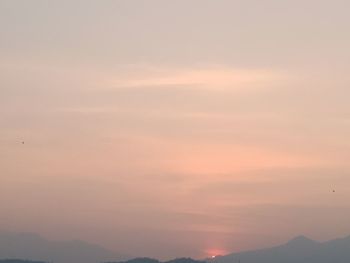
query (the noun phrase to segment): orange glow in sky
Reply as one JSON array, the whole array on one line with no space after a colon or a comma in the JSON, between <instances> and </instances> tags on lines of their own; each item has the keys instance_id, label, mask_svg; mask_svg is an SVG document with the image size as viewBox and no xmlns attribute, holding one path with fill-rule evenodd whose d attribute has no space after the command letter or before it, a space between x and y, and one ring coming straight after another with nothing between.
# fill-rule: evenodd
<instances>
[{"instance_id":1,"label":"orange glow in sky","mask_svg":"<svg viewBox=\"0 0 350 263\"><path fill-rule=\"evenodd\" d=\"M206 250L205 253L208 257L213 258L217 257L215 256L220 256L224 255L228 253L226 250L218 248L213 248Z\"/></svg>"},{"instance_id":2,"label":"orange glow in sky","mask_svg":"<svg viewBox=\"0 0 350 263\"><path fill-rule=\"evenodd\" d=\"M53 240L81 240L100 245L123 255L148 256L162 260L183 257L203 258L272 246L298 235L305 235L315 239L326 240L349 235L350 201L350 112L349 37L348 30L350 1L247 1L243 0L199 1L192 0L176 1L51 1L49 6L45 1L0 1L0 133L0 231L35 233Z\"/></svg>"}]
</instances>

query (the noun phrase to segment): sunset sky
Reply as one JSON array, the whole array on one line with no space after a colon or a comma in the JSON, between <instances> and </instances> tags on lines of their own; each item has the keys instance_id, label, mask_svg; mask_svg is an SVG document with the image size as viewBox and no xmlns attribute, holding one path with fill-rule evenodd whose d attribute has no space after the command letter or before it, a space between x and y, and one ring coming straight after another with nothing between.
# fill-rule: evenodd
<instances>
[{"instance_id":1,"label":"sunset sky","mask_svg":"<svg viewBox=\"0 0 350 263\"><path fill-rule=\"evenodd\" d=\"M77 0L39 1L0 0L0 231L32 232L54 240L79 239L99 244L113 250L137 256L149 256L164 259L182 256L202 257L275 245L302 233L319 241L350 235L350 15L350 2L346 0L134 0L99 1Z\"/></svg>"}]
</instances>

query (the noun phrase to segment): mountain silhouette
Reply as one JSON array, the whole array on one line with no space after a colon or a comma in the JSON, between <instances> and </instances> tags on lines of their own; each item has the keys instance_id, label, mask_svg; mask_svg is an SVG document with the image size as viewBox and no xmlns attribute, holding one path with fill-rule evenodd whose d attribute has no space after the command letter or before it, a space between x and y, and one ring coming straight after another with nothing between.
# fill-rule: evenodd
<instances>
[{"instance_id":1,"label":"mountain silhouette","mask_svg":"<svg viewBox=\"0 0 350 263\"><path fill-rule=\"evenodd\" d=\"M193 260L195 259L189 258L178 258L171 260L167 261L163 261L163 262L156 259L148 258L136 258L134 259L133 259L121 262L108 262L111 263L205 263L205 261Z\"/></svg>"},{"instance_id":2,"label":"mountain silhouette","mask_svg":"<svg viewBox=\"0 0 350 263\"><path fill-rule=\"evenodd\" d=\"M117 262L104 262L107 263L160 263L160 261L156 259L144 257L139 257L141 258L136 258L125 261Z\"/></svg>"},{"instance_id":3,"label":"mountain silhouette","mask_svg":"<svg viewBox=\"0 0 350 263\"><path fill-rule=\"evenodd\" d=\"M271 248L249 251L230 254L209 260L210 262L217 263L350 263L350 237L332 240L325 242L318 242L303 236L299 236L289 241L285 244Z\"/></svg>"},{"instance_id":4,"label":"mountain silhouette","mask_svg":"<svg viewBox=\"0 0 350 263\"><path fill-rule=\"evenodd\" d=\"M77 240L67 241L50 241L38 235L30 233L16 233L0 232L0 259L28 259L37 261L41 261L59 263L94 263L115 260L124 260L128 257L108 250L97 245Z\"/></svg>"},{"instance_id":5,"label":"mountain silhouette","mask_svg":"<svg viewBox=\"0 0 350 263\"><path fill-rule=\"evenodd\" d=\"M46 263L48 262L38 261L23 260L17 259L2 259L1 261L0 259L0 263Z\"/></svg>"},{"instance_id":6,"label":"mountain silhouette","mask_svg":"<svg viewBox=\"0 0 350 263\"><path fill-rule=\"evenodd\" d=\"M114 253L99 246L81 241L49 241L35 234L21 233L22 234L4 233L0 233L0 263L43 263L47 262L62 263L96 263L100 262L117 263L202 263L206 262L189 258L179 258L168 261L160 261L156 259L148 258L137 258L125 260L126 256ZM208 259L207 262L214 263L350 263L350 237L341 238L324 242L315 241L304 236L297 236L286 243L279 246L263 249L229 254L211 259ZM30 261L26 259L35 260Z\"/></svg>"},{"instance_id":7,"label":"mountain silhouette","mask_svg":"<svg viewBox=\"0 0 350 263\"><path fill-rule=\"evenodd\" d=\"M17 259L0 259L0 263L46 263L48 262L40 261L33 261L29 260Z\"/></svg>"}]
</instances>

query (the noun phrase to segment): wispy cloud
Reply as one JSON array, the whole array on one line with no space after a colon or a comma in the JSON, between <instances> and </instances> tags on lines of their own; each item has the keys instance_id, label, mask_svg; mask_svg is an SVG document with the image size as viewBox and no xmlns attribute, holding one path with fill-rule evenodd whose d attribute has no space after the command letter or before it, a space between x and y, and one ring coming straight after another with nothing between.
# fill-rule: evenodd
<instances>
[{"instance_id":1,"label":"wispy cloud","mask_svg":"<svg viewBox=\"0 0 350 263\"><path fill-rule=\"evenodd\" d=\"M179 87L187 86L193 88L220 90L229 90L236 91L245 90L253 88L265 88L274 86L287 78L287 74L281 70L259 69L251 69L233 68L222 66L217 66L213 66L186 68L171 68L150 66L152 67L137 68L137 71L132 71L127 74L116 75L111 79L107 81L109 87L109 85L115 88L123 88L127 87L131 88L169 86L174 87Z\"/></svg>"}]
</instances>

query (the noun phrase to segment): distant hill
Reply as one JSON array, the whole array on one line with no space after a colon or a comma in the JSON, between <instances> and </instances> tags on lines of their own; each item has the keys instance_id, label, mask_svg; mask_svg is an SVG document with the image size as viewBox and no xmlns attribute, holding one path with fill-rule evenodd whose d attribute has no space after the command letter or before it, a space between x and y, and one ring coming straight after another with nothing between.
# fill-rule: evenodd
<instances>
[{"instance_id":1,"label":"distant hill","mask_svg":"<svg viewBox=\"0 0 350 263\"><path fill-rule=\"evenodd\" d=\"M160 261L156 259L148 258L138 258L125 260L126 257L107 250L99 246L80 241L49 241L35 234L18 234L0 233L0 263L44 263L48 262L61 263L96 263L100 262L113 263L205 263L205 261L201 261L188 258L179 258L168 261ZM284 244L270 248L236 253L205 260L209 263L350 263L350 236L345 238L337 239L325 242L318 242L310 239L304 236L299 236ZM30 259L35 261L29 261L25 259Z\"/></svg>"},{"instance_id":2,"label":"distant hill","mask_svg":"<svg viewBox=\"0 0 350 263\"><path fill-rule=\"evenodd\" d=\"M118 262L119 261L105 262L106 263L162 263L159 260L151 258L143 257L139 257L141 258L136 258L124 261L120 261Z\"/></svg>"},{"instance_id":3,"label":"distant hill","mask_svg":"<svg viewBox=\"0 0 350 263\"><path fill-rule=\"evenodd\" d=\"M191 258L176 258L178 259L174 259L169 261L163 262L166 263L205 263L205 261L195 260Z\"/></svg>"},{"instance_id":4,"label":"distant hill","mask_svg":"<svg viewBox=\"0 0 350 263\"><path fill-rule=\"evenodd\" d=\"M156 259L144 257L139 257L141 258L136 258L124 261L120 261L106 262L104 263L160 263L160 261Z\"/></svg>"},{"instance_id":5,"label":"distant hill","mask_svg":"<svg viewBox=\"0 0 350 263\"><path fill-rule=\"evenodd\" d=\"M350 237L323 242L318 242L310 239L304 236L298 236L285 244L271 248L251 251L230 254L225 256L221 256L215 259L207 260L213 263L350 263Z\"/></svg>"},{"instance_id":6,"label":"distant hill","mask_svg":"<svg viewBox=\"0 0 350 263\"><path fill-rule=\"evenodd\" d=\"M16 234L14 233L0 232L0 259L28 259L38 261L61 263L93 263L116 260L124 260L128 258L123 255L113 252L94 244L92 244L77 240L69 241L51 241L43 238L35 234L29 233L22 233ZM24 261L11 261L7 260L7 262L1 260L0 263L24 263Z\"/></svg>"},{"instance_id":7,"label":"distant hill","mask_svg":"<svg viewBox=\"0 0 350 263\"><path fill-rule=\"evenodd\" d=\"M16 259L0 259L0 263L46 263L48 262L36 261L24 260Z\"/></svg>"},{"instance_id":8,"label":"distant hill","mask_svg":"<svg viewBox=\"0 0 350 263\"><path fill-rule=\"evenodd\" d=\"M137 258L133 259L121 262L107 262L110 263L205 263L205 261L193 260L195 259L187 258L179 258L167 261L163 261L163 262L156 259L148 258Z\"/></svg>"}]
</instances>

